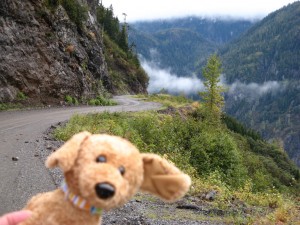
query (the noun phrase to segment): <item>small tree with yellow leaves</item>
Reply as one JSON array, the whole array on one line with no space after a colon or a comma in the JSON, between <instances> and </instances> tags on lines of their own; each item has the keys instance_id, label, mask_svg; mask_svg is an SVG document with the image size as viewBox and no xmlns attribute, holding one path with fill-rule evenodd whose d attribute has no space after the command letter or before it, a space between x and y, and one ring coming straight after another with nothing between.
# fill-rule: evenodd
<instances>
[{"instance_id":1,"label":"small tree with yellow leaves","mask_svg":"<svg viewBox=\"0 0 300 225\"><path fill-rule=\"evenodd\" d=\"M204 115L207 121L211 124L219 124L221 119L223 107L225 102L222 93L226 90L220 83L220 77L222 72L220 58L215 54L210 57L206 65L203 69L204 85L206 90L199 93L203 101L204 109Z\"/></svg>"}]
</instances>

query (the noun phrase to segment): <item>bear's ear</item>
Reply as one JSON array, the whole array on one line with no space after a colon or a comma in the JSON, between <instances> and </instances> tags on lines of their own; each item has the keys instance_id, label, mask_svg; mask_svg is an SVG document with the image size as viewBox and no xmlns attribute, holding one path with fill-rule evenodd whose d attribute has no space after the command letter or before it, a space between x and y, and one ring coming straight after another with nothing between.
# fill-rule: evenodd
<instances>
[{"instance_id":1,"label":"bear's ear","mask_svg":"<svg viewBox=\"0 0 300 225\"><path fill-rule=\"evenodd\" d=\"M58 166L65 172L69 171L72 167L74 164L78 154L78 150L79 150L82 143L87 137L91 135L89 132L84 131L80 133L76 134L63 145L56 151L50 155L46 161L46 165L48 168L52 168Z\"/></svg>"},{"instance_id":2,"label":"bear's ear","mask_svg":"<svg viewBox=\"0 0 300 225\"><path fill-rule=\"evenodd\" d=\"M191 180L189 176L183 173L176 167L170 163L166 160L157 155L153 154L142 154L143 163L144 169L144 179L140 189L142 190L158 196L163 199L169 201L173 201L178 199L184 196L189 189L191 184Z\"/></svg>"}]
</instances>

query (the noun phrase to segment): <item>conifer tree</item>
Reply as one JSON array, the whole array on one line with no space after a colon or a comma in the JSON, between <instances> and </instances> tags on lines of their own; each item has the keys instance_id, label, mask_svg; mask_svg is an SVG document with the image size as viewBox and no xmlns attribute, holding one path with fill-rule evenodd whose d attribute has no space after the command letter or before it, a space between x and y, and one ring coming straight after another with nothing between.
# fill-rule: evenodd
<instances>
[{"instance_id":1,"label":"conifer tree","mask_svg":"<svg viewBox=\"0 0 300 225\"><path fill-rule=\"evenodd\" d=\"M122 29L120 33L119 42L120 43L118 43L121 48L126 52L128 52L128 41L127 34L126 23L124 23L122 27Z\"/></svg>"},{"instance_id":2,"label":"conifer tree","mask_svg":"<svg viewBox=\"0 0 300 225\"><path fill-rule=\"evenodd\" d=\"M221 85L220 84L220 78L222 70L221 67L221 63L219 57L215 54L209 57L207 64L204 68L203 70L204 84L206 90L203 92L199 93L202 98L204 102L204 111L206 120L211 123L216 124L220 123L222 112L222 111L224 104L224 98L222 94L225 90L225 88Z\"/></svg>"}]
</instances>

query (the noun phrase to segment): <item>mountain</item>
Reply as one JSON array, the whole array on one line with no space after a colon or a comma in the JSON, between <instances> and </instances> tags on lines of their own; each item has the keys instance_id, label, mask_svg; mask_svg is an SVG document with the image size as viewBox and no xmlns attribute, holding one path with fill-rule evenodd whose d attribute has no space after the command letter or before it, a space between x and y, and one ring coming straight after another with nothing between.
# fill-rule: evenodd
<instances>
[{"instance_id":1,"label":"mountain","mask_svg":"<svg viewBox=\"0 0 300 225\"><path fill-rule=\"evenodd\" d=\"M0 2L0 44L1 48L0 55L0 103L4 104L26 98L26 104L58 104L64 100L66 96L70 96L84 103L90 99L108 92L113 94L138 93L146 93L146 89L148 80L147 76L138 63L109 38L102 32L102 28L98 22L97 14L98 0L61 0L27 0L21 1L11 0ZM107 12L113 14L108 8Z\"/></svg>"},{"instance_id":2,"label":"mountain","mask_svg":"<svg viewBox=\"0 0 300 225\"><path fill-rule=\"evenodd\" d=\"M300 166L300 25L300 2L298 1L272 13L255 25L239 38L225 48L219 51L223 62L224 72L227 80L235 88L228 92L226 111L248 125L260 131L265 138L274 140L282 144L292 159Z\"/></svg>"},{"instance_id":3,"label":"mountain","mask_svg":"<svg viewBox=\"0 0 300 225\"><path fill-rule=\"evenodd\" d=\"M193 17L186 18L169 20L163 20L148 22L138 22L130 24L129 36L129 40L135 44L138 53L147 60L153 61L166 68L170 68L174 73L183 76L190 76L196 72L200 67L199 65L205 64L207 57L218 49L218 47L235 39L252 25L251 21L237 20L207 19Z\"/></svg>"},{"instance_id":4,"label":"mountain","mask_svg":"<svg viewBox=\"0 0 300 225\"><path fill-rule=\"evenodd\" d=\"M226 72L226 77L229 82L234 82L237 78L243 82L253 82L253 81L261 83L270 80L284 81L285 80L299 80L300 62L300 56L299 52L300 46L300 26L300 2L298 1L272 13L254 26L230 45L226 48L220 51L223 60L224 68Z\"/></svg>"},{"instance_id":5,"label":"mountain","mask_svg":"<svg viewBox=\"0 0 300 225\"><path fill-rule=\"evenodd\" d=\"M139 50L139 52L145 59L153 61L157 63L165 66L171 68L174 72L183 76L189 76L197 69L197 64L196 57L199 62L205 61L208 55L213 52L216 48L215 44L212 43L203 38L202 36L197 33L193 31L180 28L171 28L173 29L162 30L156 33L151 36L137 33L134 37L130 38L136 45ZM139 47L140 46L148 46L147 48Z\"/></svg>"},{"instance_id":6,"label":"mountain","mask_svg":"<svg viewBox=\"0 0 300 225\"><path fill-rule=\"evenodd\" d=\"M164 20L148 22L142 22L131 24L130 39L136 43L137 50L146 60L153 61L161 68L168 68L180 76L191 76L196 73L201 79L201 69L205 65L207 56L214 52L218 52L222 61L224 77L228 86L228 92L226 96L226 112L235 117L250 127L259 131L263 137L284 147L292 159L300 166L300 53L300 2L298 1L272 13L260 21L252 22L247 21L213 20L202 19L193 17L175 20Z\"/></svg>"}]
</instances>

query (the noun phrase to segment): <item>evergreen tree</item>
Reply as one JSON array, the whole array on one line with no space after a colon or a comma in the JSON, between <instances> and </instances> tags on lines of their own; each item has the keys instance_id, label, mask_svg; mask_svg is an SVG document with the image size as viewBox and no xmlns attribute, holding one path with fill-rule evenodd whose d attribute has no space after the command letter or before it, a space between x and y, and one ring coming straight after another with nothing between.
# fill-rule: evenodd
<instances>
[{"instance_id":1,"label":"evergreen tree","mask_svg":"<svg viewBox=\"0 0 300 225\"><path fill-rule=\"evenodd\" d=\"M119 43L118 43L121 48L126 52L128 52L129 48L128 50L128 41L127 34L126 23L124 23L122 27L121 33L120 34Z\"/></svg>"},{"instance_id":2,"label":"evergreen tree","mask_svg":"<svg viewBox=\"0 0 300 225\"><path fill-rule=\"evenodd\" d=\"M206 67L205 66L203 70L204 84L206 91L202 92L199 93L202 98L204 102L204 108L205 118L206 118L208 122L215 124L220 122L222 111L224 104L224 98L222 94L225 90L223 86L219 84L220 80L220 76L222 71L221 67L221 63L219 57L215 54L209 57Z\"/></svg>"}]
</instances>

